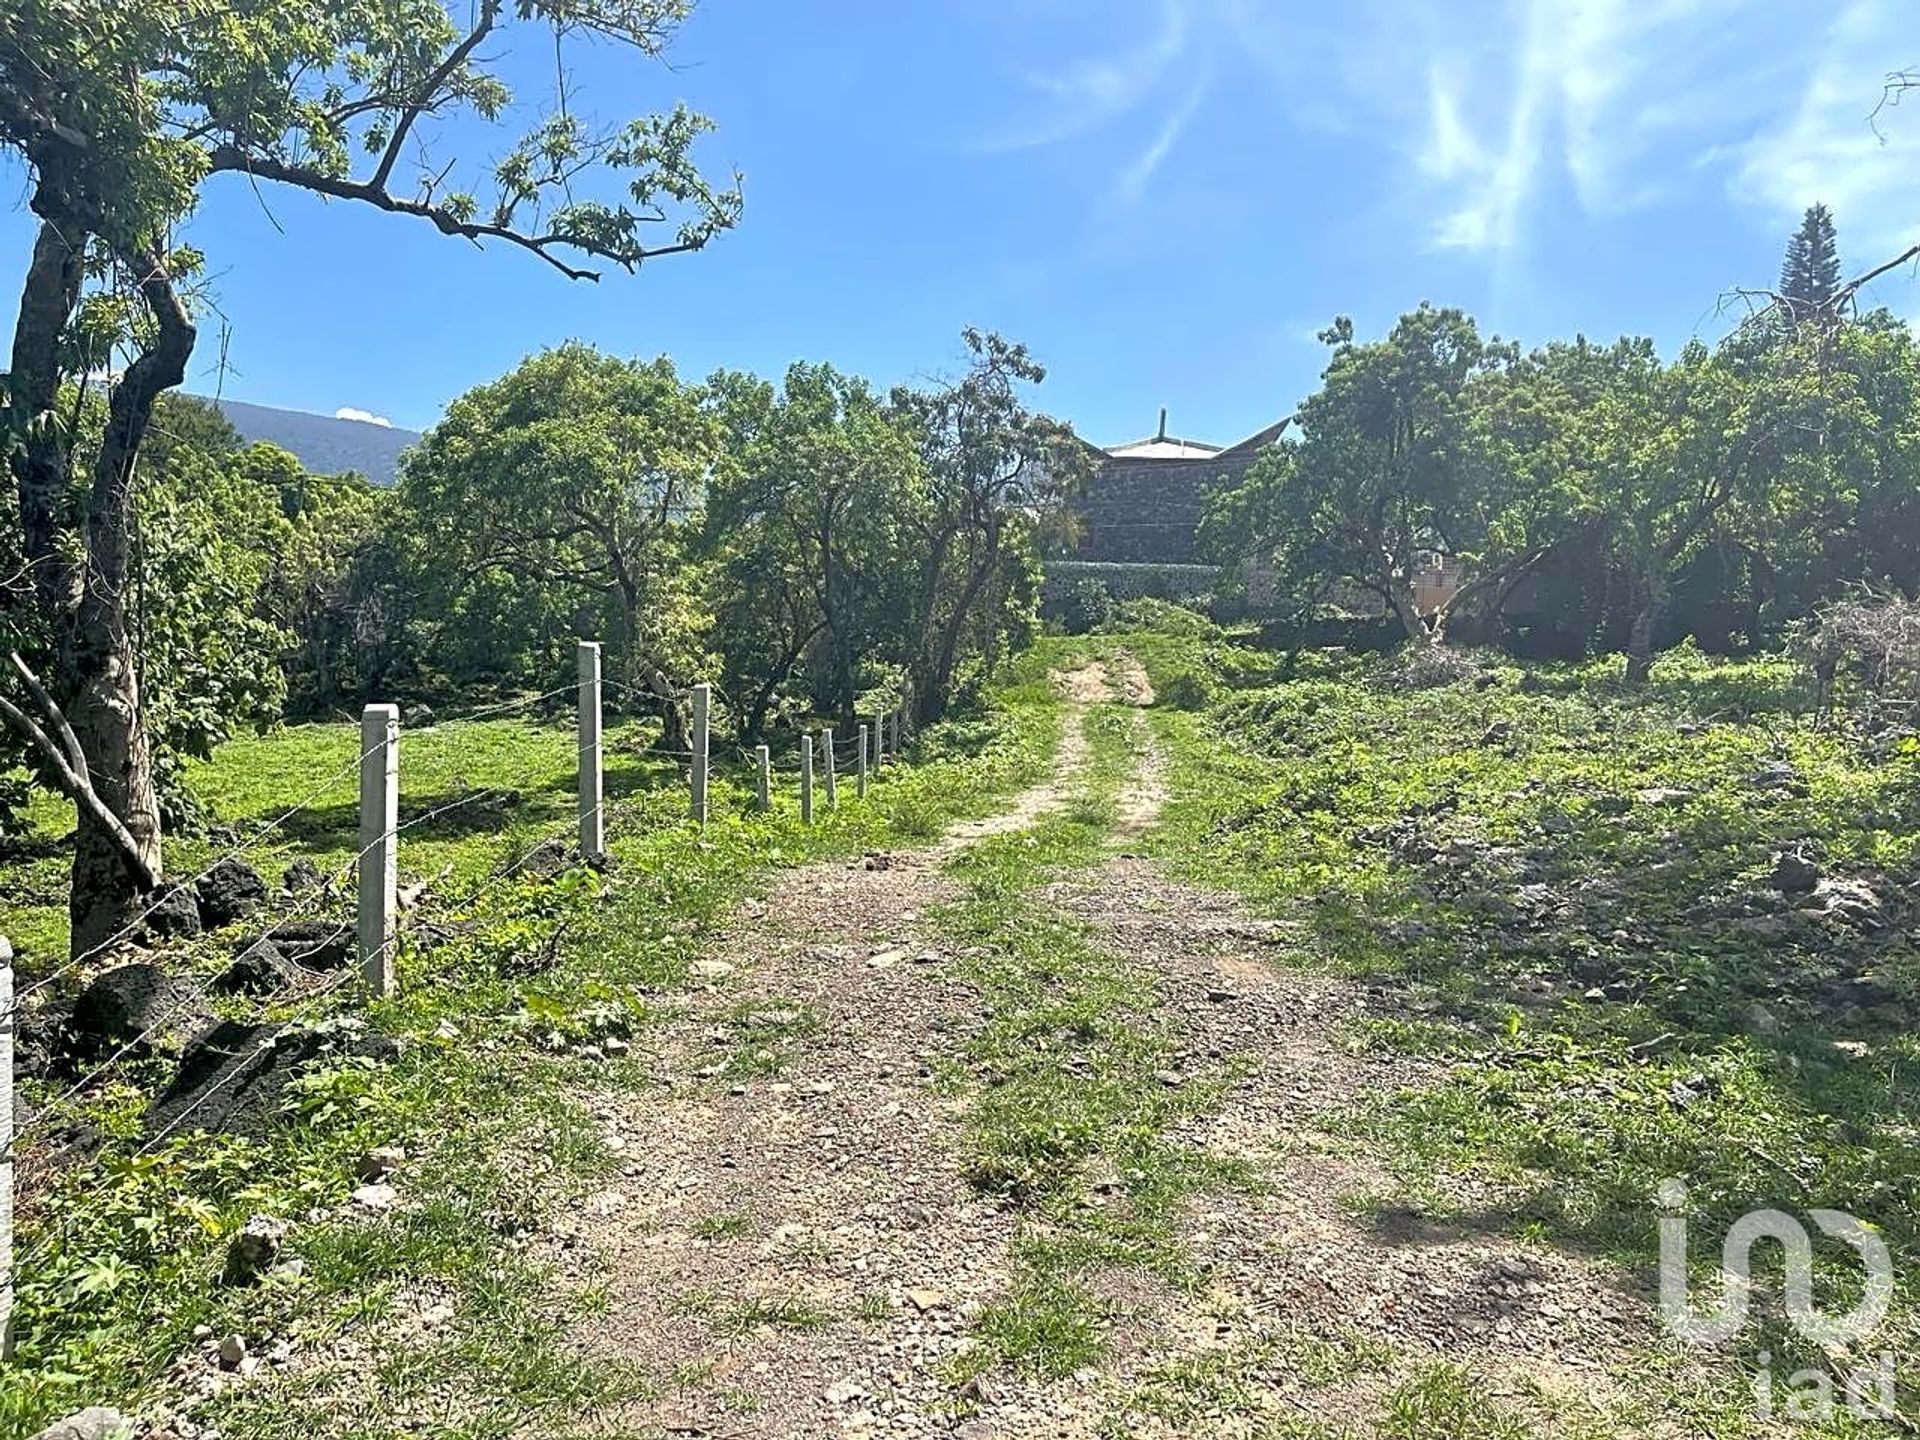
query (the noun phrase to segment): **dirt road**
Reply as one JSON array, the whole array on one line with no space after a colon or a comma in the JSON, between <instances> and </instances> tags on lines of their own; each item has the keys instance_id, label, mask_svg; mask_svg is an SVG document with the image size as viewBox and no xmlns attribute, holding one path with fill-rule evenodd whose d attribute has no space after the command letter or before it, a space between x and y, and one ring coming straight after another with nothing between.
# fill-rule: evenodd
<instances>
[{"instance_id":1,"label":"dirt road","mask_svg":"<svg viewBox=\"0 0 1920 1440\"><path fill-rule=\"evenodd\" d=\"M1354 1055L1338 1027L1367 1013L1366 993L1282 959L1292 937L1224 896L1175 883L1126 847L1152 828L1168 786L1153 746L1120 799L1109 859L1050 883L1045 896L1107 949L1155 972L1185 1075L1228 1082L1221 1103L1175 1138L1253 1177L1202 1195L1180 1221L1194 1283L1181 1287L1126 1269L1096 1277L1111 1322L1106 1359L1054 1381L997 1373L956 1381L974 1315L1008 1289L1019 1217L967 1185L959 1164L964 1102L947 1083L957 1042L982 1021L982 1000L932 938L927 912L955 894L950 862L986 836L1012 834L1068 799L1086 752L1084 725L1105 706L1151 703L1144 675L1127 659L1061 678L1071 712L1057 775L990 820L960 828L932 848L792 871L698 965L704 987L658 1042L659 1091L601 1100L596 1112L626 1161L625 1174L564 1226L554 1254L581 1287L602 1288L606 1301L578 1338L589 1350L633 1359L660 1383L657 1396L595 1422L600 1434L776 1437L939 1434L1021 1436L1314 1434L1278 1425L1366 1426L1392 1388L1438 1357L1477 1361L1493 1387L1574 1407L1611 1403L1602 1358L1645 1309L1580 1261L1460 1227L1442 1229L1349 1202L1386 1185L1342 1139L1351 1107L1412 1080L1407 1063Z\"/></svg>"}]
</instances>

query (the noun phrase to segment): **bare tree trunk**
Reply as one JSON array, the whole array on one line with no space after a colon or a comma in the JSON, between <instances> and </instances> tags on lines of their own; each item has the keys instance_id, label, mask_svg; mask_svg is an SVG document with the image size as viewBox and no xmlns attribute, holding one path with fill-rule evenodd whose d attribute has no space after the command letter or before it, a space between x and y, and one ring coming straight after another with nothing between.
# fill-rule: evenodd
<instances>
[{"instance_id":1,"label":"bare tree trunk","mask_svg":"<svg viewBox=\"0 0 1920 1440\"><path fill-rule=\"evenodd\" d=\"M79 805L69 907L73 955L93 948L130 924L148 884L161 876L159 811L127 613L137 456L158 394L182 381L196 335L157 252L117 255L141 293L156 326L152 343L127 368L109 395L108 416L86 497L84 537L63 501L71 493L70 454L52 411L59 394L59 343L79 297L85 237L74 227L43 221L24 288L13 353L13 401L28 436L13 460L25 548L54 661L50 678L82 751L93 791L121 824L117 832Z\"/></svg>"},{"instance_id":2,"label":"bare tree trunk","mask_svg":"<svg viewBox=\"0 0 1920 1440\"><path fill-rule=\"evenodd\" d=\"M161 829L150 745L141 707L139 667L128 630L128 598L138 454L159 394L181 383L197 335L156 251L118 257L133 275L158 329L150 348L134 360L113 388L89 496L86 583L65 660L71 719L89 763L95 788L135 842L140 862L157 882L161 875ZM77 828L70 910L74 954L98 944L128 923L141 898L142 878L116 837L82 811Z\"/></svg>"},{"instance_id":3,"label":"bare tree trunk","mask_svg":"<svg viewBox=\"0 0 1920 1440\"><path fill-rule=\"evenodd\" d=\"M956 666L960 639L982 591L997 565L1000 553L1000 534L996 524L988 536L985 554L972 568L951 615L939 632L927 674L928 683L915 687L915 719L924 724L940 717L949 699L952 679Z\"/></svg>"},{"instance_id":4,"label":"bare tree trunk","mask_svg":"<svg viewBox=\"0 0 1920 1440\"><path fill-rule=\"evenodd\" d=\"M1430 625L1417 609L1411 587L1397 574L1388 574L1383 585L1390 606L1411 641L1422 647L1437 646L1441 640L1441 626L1437 623Z\"/></svg>"},{"instance_id":5,"label":"bare tree trunk","mask_svg":"<svg viewBox=\"0 0 1920 1440\"><path fill-rule=\"evenodd\" d=\"M1629 632L1623 679L1627 685L1637 687L1649 681L1653 655L1654 634L1667 604L1667 589L1664 578L1649 575L1643 578L1639 587L1638 601Z\"/></svg>"}]
</instances>

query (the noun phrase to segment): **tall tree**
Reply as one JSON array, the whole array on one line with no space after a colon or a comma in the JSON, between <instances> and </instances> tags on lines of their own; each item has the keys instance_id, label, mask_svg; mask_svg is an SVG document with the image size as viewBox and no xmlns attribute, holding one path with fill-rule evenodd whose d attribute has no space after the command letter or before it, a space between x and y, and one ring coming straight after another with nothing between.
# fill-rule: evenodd
<instances>
[{"instance_id":1,"label":"tall tree","mask_svg":"<svg viewBox=\"0 0 1920 1440\"><path fill-rule=\"evenodd\" d=\"M1045 379L1045 371L1020 344L970 328L962 334L971 358L968 371L951 385L928 391L896 388L891 408L916 438L929 480L931 501L922 542L918 609L922 630L912 674L915 712L922 721L936 717L952 702L956 673L970 642L982 657L994 652L1006 617L996 600L1019 593L1007 570L1031 558L1033 538L1086 477L1087 452L1065 424L1028 409L1023 390Z\"/></svg>"},{"instance_id":2,"label":"tall tree","mask_svg":"<svg viewBox=\"0 0 1920 1440\"><path fill-rule=\"evenodd\" d=\"M160 825L136 644L127 616L139 456L158 395L182 382L196 339L190 286L200 259L174 236L208 182L282 184L423 221L449 236L515 245L575 279L594 278L601 264L632 270L650 256L698 248L738 218L739 191L708 184L690 154L707 122L681 108L596 131L570 107L566 57L579 44L611 39L656 56L690 10L692 0L277 0L0 0L0 145L27 165L30 209L40 220L15 324L2 430L18 498L20 541L40 630L36 656L71 729L81 763L62 766L78 812L71 906L76 953L117 931L161 874ZM528 132L496 149L488 201L447 181L459 156L432 156L433 141L505 119L513 99L498 70L516 31L554 51L557 94ZM99 366L73 344L88 289L110 296L123 321L102 439L80 471L74 436L58 408L64 379ZM63 750L16 705L8 718L54 761Z\"/></svg>"},{"instance_id":3,"label":"tall tree","mask_svg":"<svg viewBox=\"0 0 1920 1440\"><path fill-rule=\"evenodd\" d=\"M715 641L737 706L743 735L758 739L779 693L798 677L815 705L850 721L861 684L873 682L873 665L904 663L918 640L912 566L903 563L929 518L927 484L913 437L865 383L825 365L791 366L779 391L749 376L721 374L708 385L729 432L728 454L716 471L706 516L709 548L718 556Z\"/></svg>"},{"instance_id":4,"label":"tall tree","mask_svg":"<svg viewBox=\"0 0 1920 1440\"><path fill-rule=\"evenodd\" d=\"M615 679L652 693L664 719L669 747L684 749L683 688L694 679L708 626L688 570L688 552L722 433L697 388L681 383L669 361L623 361L576 342L531 357L502 379L464 394L406 459L396 504L433 634L426 645L462 680L532 681L553 675L578 635L606 637Z\"/></svg>"},{"instance_id":5,"label":"tall tree","mask_svg":"<svg viewBox=\"0 0 1920 1440\"><path fill-rule=\"evenodd\" d=\"M1215 499L1202 539L1222 559L1267 558L1309 600L1340 579L1374 593L1417 644L1440 644L1448 616L1476 595L1497 587L1539 559L1556 516L1533 489L1502 484L1476 416L1475 392L1515 361L1511 347L1487 343L1464 312L1422 304L1379 342L1358 342L1344 317L1321 335L1334 349L1320 389L1301 404L1298 442L1272 448L1256 462L1241 485ZM1429 553L1459 559L1473 570L1473 579L1438 610L1422 610L1415 599L1414 576Z\"/></svg>"},{"instance_id":6,"label":"tall tree","mask_svg":"<svg viewBox=\"0 0 1920 1440\"><path fill-rule=\"evenodd\" d=\"M1782 266L1778 292L1790 322L1796 322L1830 307L1841 286L1837 239L1832 215L1823 203L1807 207L1801 224L1789 240Z\"/></svg>"}]
</instances>

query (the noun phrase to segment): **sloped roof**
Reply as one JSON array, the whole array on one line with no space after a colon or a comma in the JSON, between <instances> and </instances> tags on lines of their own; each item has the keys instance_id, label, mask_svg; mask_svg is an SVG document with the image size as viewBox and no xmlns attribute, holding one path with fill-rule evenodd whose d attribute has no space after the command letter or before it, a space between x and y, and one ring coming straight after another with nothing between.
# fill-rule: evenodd
<instances>
[{"instance_id":1,"label":"sloped roof","mask_svg":"<svg viewBox=\"0 0 1920 1440\"><path fill-rule=\"evenodd\" d=\"M1278 438L1290 422L1288 416L1227 447L1206 442L1177 438L1161 434L1107 448L1103 453L1113 459L1179 460L1198 460L1238 454L1258 449Z\"/></svg>"},{"instance_id":2,"label":"sloped roof","mask_svg":"<svg viewBox=\"0 0 1920 1440\"><path fill-rule=\"evenodd\" d=\"M1179 459L1197 459L1206 458L1219 453L1222 447L1204 442L1183 440L1160 436L1154 436L1110 448L1105 453L1114 458Z\"/></svg>"}]
</instances>

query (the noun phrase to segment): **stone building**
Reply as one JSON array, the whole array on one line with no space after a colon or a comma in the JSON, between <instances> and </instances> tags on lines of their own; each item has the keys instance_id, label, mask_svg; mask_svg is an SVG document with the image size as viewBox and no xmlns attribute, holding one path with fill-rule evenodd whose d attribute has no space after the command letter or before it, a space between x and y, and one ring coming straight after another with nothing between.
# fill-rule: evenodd
<instances>
[{"instance_id":1,"label":"stone building","mask_svg":"<svg viewBox=\"0 0 1920 1440\"><path fill-rule=\"evenodd\" d=\"M1109 564L1191 565L1197 562L1196 534L1210 491L1243 475L1263 447L1280 437L1288 422L1284 419L1228 447L1172 437L1167 434L1167 413L1163 408L1156 435L1099 452L1092 477L1074 508L1081 526L1073 561Z\"/></svg>"}]
</instances>

